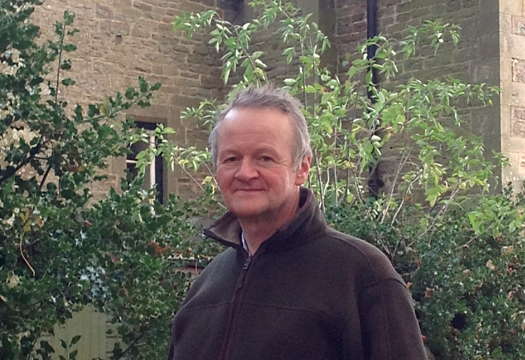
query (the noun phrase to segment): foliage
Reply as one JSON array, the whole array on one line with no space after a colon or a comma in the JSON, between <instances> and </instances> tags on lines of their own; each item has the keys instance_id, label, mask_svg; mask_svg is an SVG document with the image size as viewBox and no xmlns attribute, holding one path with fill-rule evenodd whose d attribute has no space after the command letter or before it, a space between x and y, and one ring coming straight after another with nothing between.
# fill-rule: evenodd
<instances>
[{"instance_id":1,"label":"foliage","mask_svg":"<svg viewBox=\"0 0 525 360\"><path fill-rule=\"evenodd\" d=\"M206 260L194 251L205 253L190 242L195 230L191 223L200 204L188 203L172 196L162 208L154 200L153 191L143 189L141 178L121 179L121 188L98 201L93 195L92 187L106 180L103 170L111 158L126 155L130 144L148 137L147 133L135 129L132 120L121 121L120 113L134 106L149 107L153 94L160 86L139 78L138 86L105 98L102 102L86 106L69 105L62 96L76 81L64 75L74 66L69 56L77 47L68 40L78 31L73 28L74 15L66 10L62 21L55 24L55 39L47 41L40 39L39 28L29 21L38 0L0 0L0 180L0 359L49 358L56 350L42 336L52 334L55 325L63 323L88 303L109 314L122 340L115 348L113 357L157 358L166 352L169 333L169 321L187 285L188 274L175 270L189 262L197 265ZM180 158L182 153L191 153L191 149L168 147L165 137L173 131L160 126L155 132L161 143L157 150L140 154L138 168L143 173L152 156L162 153ZM60 344L69 359L77 358L76 345L83 340L74 334L70 339L61 339Z\"/></svg>"},{"instance_id":2,"label":"foliage","mask_svg":"<svg viewBox=\"0 0 525 360\"><path fill-rule=\"evenodd\" d=\"M83 279L90 282L92 299L98 310L110 315L121 341L113 350L113 359L127 358L142 359L165 357L168 346L170 330L169 324L173 311L177 309L188 287L191 273L187 267L200 267L209 260L205 256L205 252L195 246L189 235L196 231L189 218L197 216L198 203L184 202L173 196L164 204L151 204L152 193L133 185L119 193L111 190L108 197L87 210L86 219L90 225L84 229L81 235L103 250L102 254L92 258L89 266L84 270Z\"/></svg>"},{"instance_id":3,"label":"foliage","mask_svg":"<svg viewBox=\"0 0 525 360\"><path fill-rule=\"evenodd\" d=\"M327 38L312 21L289 2L276 0L252 0L258 16L242 25L233 24L223 19L214 11L180 15L174 22L175 29L191 34L204 31L208 33L209 43L222 57L224 84L233 88L230 97L240 88L250 85L260 85L270 81L264 51L256 46L258 33L271 30L282 46L282 57L293 71L280 85L302 100L311 135L314 159L308 185L317 193L329 221L340 230L359 236L375 244L387 254L407 281L416 301L422 329L433 352L441 359L518 359L525 349L524 306L523 286L519 280L524 278L524 203L521 195L489 195L495 174L506 162L500 155L490 156L486 153L482 140L465 131L459 109L463 106L489 106L497 90L485 84L472 84L450 78L422 81L414 78L400 81L397 64L414 56L421 45L429 45L437 54L444 43L458 44L459 27L438 21L428 21L416 27L409 27L401 40L379 36L369 39L334 73L323 63L323 53L330 45ZM208 101L183 113L186 121L206 119L206 127L220 107ZM381 191L371 186L379 166L391 166L391 176ZM385 86L374 83L373 71L377 71ZM375 57L368 58L368 47L376 47Z\"/></svg>"},{"instance_id":4,"label":"foliage","mask_svg":"<svg viewBox=\"0 0 525 360\"><path fill-rule=\"evenodd\" d=\"M419 225L401 223L392 225L379 223L376 217L367 216L367 209L356 206L333 207L328 209L327 218L338 229L358 236L378 246L395 249L395 266L405 279L415 300L421 327L429 346L437 359L519 359L524 349L525 331L525 290L522 279L525 275L525 243L524 239L525 223L525 199L522 193L514 197L509 189L504 194L483 196L470 205L476 208L472 211L463 208L455 208L445 214L434 232L417 237L421 229ZM468 214L477 214L477 225L473 225Z\"/></svg>"}]
</instances>

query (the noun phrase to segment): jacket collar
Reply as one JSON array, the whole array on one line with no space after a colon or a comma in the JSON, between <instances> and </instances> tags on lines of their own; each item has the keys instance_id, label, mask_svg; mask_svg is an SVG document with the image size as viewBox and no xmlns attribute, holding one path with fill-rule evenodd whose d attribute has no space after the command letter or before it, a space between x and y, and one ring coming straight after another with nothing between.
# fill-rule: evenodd
<instances>
[{"instance_id":1,"label":"jacket collar","mask_svg":"<svg viewBox=\"0 0 525 360\"><path fill-rule=\"evenodd\" d=\"M325 230L326 224L317 204L311 191L305 188L300 188L300 207L295 217L292 222L279 229L261 245L258 251L264 248L267 251L277 251L290 249L294 247L302 245L315 239L317 234ZM208 228L203 231L205 235L228 246L241 250L242 246L240 238L242 230L237 218L233 213L228 212Z\"/></svg>"}]
</instances>

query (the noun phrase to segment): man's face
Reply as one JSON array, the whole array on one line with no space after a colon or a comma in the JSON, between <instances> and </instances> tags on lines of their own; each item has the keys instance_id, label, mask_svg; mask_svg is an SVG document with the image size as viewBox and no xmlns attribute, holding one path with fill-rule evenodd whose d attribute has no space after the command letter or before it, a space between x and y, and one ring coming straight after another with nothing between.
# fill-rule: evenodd
<instances>
[{"instance_id":1,"label":"man's face","mask_svg":"<svg viewBox=\"0 0 525 360\"><path fill-rule=\"evenodd\" d=\"M292 158L292 150L295 142L294 133L291 122L286 114L277 109L269 108L235 108L228 112L221 123L218 134L217 165L216 178L227 207L241 219L245 218L260 219L280 219L290 216L297 207L299 195L298 187L305 182L310 165L310 158L305 158L298 166L294 166Z\"/></svg>"}]
</instances>

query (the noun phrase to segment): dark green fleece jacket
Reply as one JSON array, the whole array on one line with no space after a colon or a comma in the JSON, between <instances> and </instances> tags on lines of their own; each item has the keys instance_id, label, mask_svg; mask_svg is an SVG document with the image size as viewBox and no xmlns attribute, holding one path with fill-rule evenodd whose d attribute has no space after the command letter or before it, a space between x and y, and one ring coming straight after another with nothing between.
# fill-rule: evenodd
<instances>
[{"instance_id":1,"label":"dark green fleece jacket","mask_svg":"<svg viewBox=\"0 0 525 360\"><path fill-rule=\"evenodd\" d=\"M207 230L206 235L230 247L215 258L194 282L182 306L173 321L169 360L413 360L424 360L425 356L420 333L406 286L385 255L375 247L359 239L337 232L326 225L311 192L302 188L300 209L294 221L264 242L253 257L249 257L240 244L240 226L233 214L228 213Z\"/></svg>"}]
</instances>

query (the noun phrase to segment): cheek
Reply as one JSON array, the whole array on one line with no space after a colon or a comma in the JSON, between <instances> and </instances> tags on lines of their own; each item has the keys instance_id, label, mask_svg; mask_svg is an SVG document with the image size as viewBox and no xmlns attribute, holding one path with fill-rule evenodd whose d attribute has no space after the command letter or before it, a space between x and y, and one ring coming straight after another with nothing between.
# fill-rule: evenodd
<instances>
[{"instance_id":1,"label":"cheek","mask_svg":"<svg viewBox=\"0 0 525 360\"><path fill-rule=\"evenodd\" d=\"M217 183L221 190L222 190L227 186L228 182L228 173L223 170L218 170L215 175L215 179Z\"/></svg>"},{"instance_id":2,"label":"cheek","mask_svg":"<svg viewBox=\"0 0 525 360\"><path fill-rule=\"evenodd\" d=\"M229 191L233 184L235 179L235 175L236 171L235 168L225 167L223 167L216 170L215 178L220 189L223 193Z\"/></svg>"}]
</instances>

